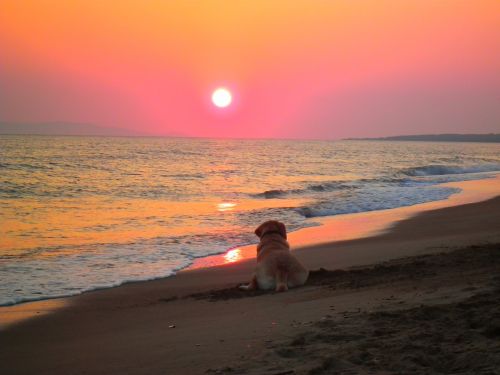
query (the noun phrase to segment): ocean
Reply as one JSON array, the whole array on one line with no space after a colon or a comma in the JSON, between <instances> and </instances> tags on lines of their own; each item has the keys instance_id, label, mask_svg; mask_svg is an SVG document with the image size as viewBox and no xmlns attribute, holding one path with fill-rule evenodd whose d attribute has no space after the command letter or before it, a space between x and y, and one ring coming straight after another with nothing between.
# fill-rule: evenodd
<instances>
[{"instance_id":1,"label":"ocean","mask_svg":"<svg viewBox=\"0 0 500 375\"><path fill-rule=\"evenodd\" d=\"M439 185L446 182L488 178L500 171L500 144L405 142L184 139L169 138L10 136L0 136L0 305L78 294L86 291L119 285L125 282L152 279L168 276L190 265L197 258L224 252L232 248L257 242L253 230L264 220L275 219L285 222L289 231L316 225L319 217L386 209L445 199L459 190Z\"/></svg>"}]
</instances>

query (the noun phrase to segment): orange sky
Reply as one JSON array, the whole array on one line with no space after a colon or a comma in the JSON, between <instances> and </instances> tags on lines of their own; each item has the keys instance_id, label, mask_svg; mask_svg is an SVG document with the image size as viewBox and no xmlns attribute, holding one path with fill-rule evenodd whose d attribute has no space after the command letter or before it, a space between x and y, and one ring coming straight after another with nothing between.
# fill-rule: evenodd
<instances>
[{"instance_id":1,"label":"orange sky","mask_svg":"<svg viewBox=\"0 0 500 375\"><path fill-rule=\"evenodd\" d=\"M23 122L70 121L130 129L155 134L171 134L191 136L317 138L446 132L500 132L500 25L500 1L383 0L371 1L184 1L55 1L1 0L0 7L0 121ZM211 91L221 85L232 89L235 98L234 105L226 109L216 109L210 102Z\"/></svg>"}]
</instances>

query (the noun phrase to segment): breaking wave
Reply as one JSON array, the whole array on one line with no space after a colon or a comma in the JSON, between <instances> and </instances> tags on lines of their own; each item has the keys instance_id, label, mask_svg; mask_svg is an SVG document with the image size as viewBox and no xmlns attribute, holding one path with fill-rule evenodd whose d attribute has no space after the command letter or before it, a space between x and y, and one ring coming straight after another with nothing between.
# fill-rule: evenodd
<instances>
[{"instance_id":1,"label":"breaking wave","mask_svg":"<svg viewBox=\"0 0 500 375\"><path fill-rule=\"evenodd\" d=\"M492 172L500 171L500 164L490 163L492 164L487 164L471 166L464 167L462 166L431 165L423 166L419 167L409 168L403 171L404 174L408 176L418 177L425 176L434 176L454 174L460 174Z\"/></svg>"},{"instance_id":2,"label":"breaking wave","mask_svg":"<svg viewBox=\"0 0 500 375\"><path fill-rule=\"evenodd\" d=\"M340 190L354 189L357 187L351 183L346 183L338 181L331 181L329 182L324 182L319 184L315 183L305 183L305 187L301 188L291 189L275 189L267 190L261 193L253 194L250 197L257 198L272 199L284 197L288 195L295 195L306 194L314 192L328 192Z\"/></svg>"}]
</instances>

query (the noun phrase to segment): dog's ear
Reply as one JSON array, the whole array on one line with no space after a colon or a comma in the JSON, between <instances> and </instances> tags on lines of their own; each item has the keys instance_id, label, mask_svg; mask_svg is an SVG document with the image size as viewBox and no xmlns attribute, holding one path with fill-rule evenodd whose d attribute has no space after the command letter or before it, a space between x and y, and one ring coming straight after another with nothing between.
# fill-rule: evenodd
<instances>
[{"instance_id":1,"label":"dog's ear","mask_svg":"<svg viewBox=\"0 0 500 375\"><path fill-rule=\"evenodd\" d=\"M260 226L256 228L255 233L259 238L261 237L264 224L261 224Z\"/></svg>"},{"instance_id":2,"label":"dog's ear","mask_svg":"<svg viewBox=\"0 0 500 375\"><path fill-rule=\"evenodd\" d=\"M288 239L287 238L286 228L284 224L280 222L278 222L279 231L281 235L282 235L284 239Z\"/></svg>"}]
</instances>

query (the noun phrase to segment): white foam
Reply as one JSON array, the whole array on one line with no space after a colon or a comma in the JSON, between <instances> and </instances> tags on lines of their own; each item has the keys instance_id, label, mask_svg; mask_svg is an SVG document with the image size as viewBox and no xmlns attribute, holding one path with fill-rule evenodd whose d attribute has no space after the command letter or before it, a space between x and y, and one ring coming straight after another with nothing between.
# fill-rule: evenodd
<instances>
[{"instance_id":1,"label":"white foam","mask_svg":"<svg viewBox=\"0 0 500 375\"><path fill-rule=\"evenodd\" d=\"M486 172L493 172L500 171L500 164L494 163L490 163L486 164L467 166L460 166L438 165L430 165L419 167L409 168L404 171L405 174L411 176L436 176L440 175L461 174L475 173Z\"/></svg>"},{"instance_id":2,"label":"white foam","mask_svg":"<svg viewBox=\"0 0 500 375\"><path fill-rule=\"evenodd\" d=\"M360 192L358 191L355 196L342 199L313 206L300 208L298 211L306 217L313 217L332 216L336 215L389 209L446 199L453 194L461 190L457 188L448 188L429 186L411 186L413 187L399 188L395 187L373 188Z\"/></svg>"}]
</instances>

